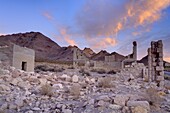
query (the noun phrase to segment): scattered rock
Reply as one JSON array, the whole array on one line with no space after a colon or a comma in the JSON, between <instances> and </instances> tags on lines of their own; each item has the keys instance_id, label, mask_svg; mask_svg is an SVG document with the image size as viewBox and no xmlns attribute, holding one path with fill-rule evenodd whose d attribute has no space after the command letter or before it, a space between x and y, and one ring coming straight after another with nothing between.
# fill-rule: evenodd
<instances>
[{"instance_id":1,"label":"scattered rock","mask_svg":"<svg viewBox=\"0 0 170 113\"><path fill-rule=\"evenodd\" d=\"M140 105L140 108L144 108L145 109L149 112L150 110L150 106L148 102L146 101L128 101L127 104L127 106L132 107L139 107Z\"/></svg>"},{"instance_id":2,"label":"scattered rock","mask_svg":"<svg viewBox=\"0 0 170 113\"><path fill-rule=\"evenodd\" d=\"M72 82L76 82L74 83L78 82L79 78L77 75L73 75L72 80Z\"/></svg>"},{"instance_id":3,"label":"scattered rock","mask_svg":"<svg viewBox=\"0 0 170 113\"><path fill-rule=\"evenodd\" d=\"M122 106L125 106L126 102L128 101L129 97L128 95L116 95L116 97L114 99L114 103Z\"/></svg>"},{"instance_id":4,"label":"scattered rock","mask_svg":"<svg viewBox=\"0 0 170 113\"><path fill-rule=\"evenodd\" d=\"M149 113L146 108L145 108L141 106L136 106L133 110L132 108L132 113Z\"/></svg>"}]
</instances>

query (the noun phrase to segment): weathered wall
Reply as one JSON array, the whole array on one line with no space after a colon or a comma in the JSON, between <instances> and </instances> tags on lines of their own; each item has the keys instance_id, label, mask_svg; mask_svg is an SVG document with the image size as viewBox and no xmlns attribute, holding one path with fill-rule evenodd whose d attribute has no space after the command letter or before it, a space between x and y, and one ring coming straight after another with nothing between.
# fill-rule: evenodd
<instances>
[{"instance_id":1,"label":"weathered wall","mask_svg":"<svg viewBox=\"0 0 170 113\"><path fill-rule=\"evenodd\" d=\"M11 46L1 46L0 49L0 60L4 63L8 65L12 65L13 49Z\"/></svg>"},{"instance_id":2,"label":"weathered wall","mask_svg":"<svg viewBox=\"0 0 170 113\"><path fill-rule=\"evenodd\" d=\"M16 67L18 69L22 69L21 65L22 67L22 62L27 62L26 71L31 72L35 71L34 70L35 53L34 50L33 50L26 48L15 45L13 45L13 57L12 66Z\"/></svg>"},{"instance_id":3,"label":"weathered wall","mask_svg":"<svg viewBox=\"0 0 170 113\"><path fill-rule=\"evenodd\" d=\"M94 64L94 68L102 68L110 70L113 69L121 69L121 62L111 62L99 61L95 61Z\"/></svg>"}]
</instances>

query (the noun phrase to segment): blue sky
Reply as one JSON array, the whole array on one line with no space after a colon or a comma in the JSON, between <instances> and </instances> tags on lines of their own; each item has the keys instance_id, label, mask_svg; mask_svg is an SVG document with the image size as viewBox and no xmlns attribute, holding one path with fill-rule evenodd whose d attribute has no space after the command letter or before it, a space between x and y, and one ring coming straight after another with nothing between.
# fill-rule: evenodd
<instances>
[{"instance_id":1,"label":"blue sky","mask_svg":"<svg viewBox=\"0 0 170 113\"><path fill-rule=\"evenodd\" d=\"M164 59L170 62L170 0L0 0L0 35L4 34L21 33L33 31L42 33L47 36L53 40L61 46L76 45L80 48L89 47L97 52L103 49L111 52L116 51L124 55L131 53L132 49L132 43L135 39L138 44L138 59L142 58L143 56L147 54L147 48L149 47L152 40L163 40L164 46Z\"/></svg>"}]
</instances>

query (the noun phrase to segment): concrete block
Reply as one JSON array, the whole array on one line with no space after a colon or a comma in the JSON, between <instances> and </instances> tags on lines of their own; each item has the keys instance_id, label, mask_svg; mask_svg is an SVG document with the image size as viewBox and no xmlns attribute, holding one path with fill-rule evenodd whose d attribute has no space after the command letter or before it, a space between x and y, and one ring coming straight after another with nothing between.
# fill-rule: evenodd
<instances>
[{"instance_id":1,"label":"concrete block","mask_svg":"<svg viewBox=\"0 0 170 113\"><path fill-rule=\"evenodd\" d=\"M156 66L156 71L162 71L164 69L163 66Z\"/></svg>"},{"instance_id":2,"label":"concrete block","mask_svg":"<svg viewBox=\"0 0 170 113\"><path fill-rule=\"evenodd\" d=\"M157 76L157 81L163 81L164 80L164 76Z\"/></svg>"}]
</instances>

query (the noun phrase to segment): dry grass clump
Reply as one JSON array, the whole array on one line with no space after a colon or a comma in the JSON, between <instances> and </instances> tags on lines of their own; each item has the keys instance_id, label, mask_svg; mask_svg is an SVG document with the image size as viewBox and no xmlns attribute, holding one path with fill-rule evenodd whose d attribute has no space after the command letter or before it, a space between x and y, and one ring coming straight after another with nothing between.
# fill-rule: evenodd
<instances>
[{"instance_id":1,"label":"dry grass clump","mask_svg":"<svg viewBox=\"0 0 170 113\"><path fill-rule=\"evenodd\" d=\"M147 101L148 101L151 106L153 106L158 107L162 101L161 97L159 96L158 91L154 88L148 88L146 91L146 96L145 97Z\"/></svg>"},{"instance_id":2,"label":"dry grass clump","mask_svg":"<svg viewBox=\"0 0 170 113\"><path fill-rule=\"evenodd\" d=\"M81 86L77 83L75 83L74 85L73 83L73 87L72 85L69 90L70 94L72 94L74 96L79 97L80 95Z\"/></svg>"},{"instance_id":3,"label":"dry grass clump","mask_svg":"<svg viewBox=\"0 0 170 113\"><path fill-rule=\"evenodd\" d=\"M112 78L110 77L105 77L100 79L99 78L98 85L99 87L108 88L115 87L112 82Z\"/></svg>"},{"instance_id":4,"label":"dry grass clump","mask_svg":"<svg viewBox=\"0 0 170 113\"><path fill-rule=\"evenodd\" d=\"M49 84L46 83L44 86L43 84L40 90L40 93L43 95L52 96L54 94L53 89L53 87Z\"/></svg>"}]
</instances>

